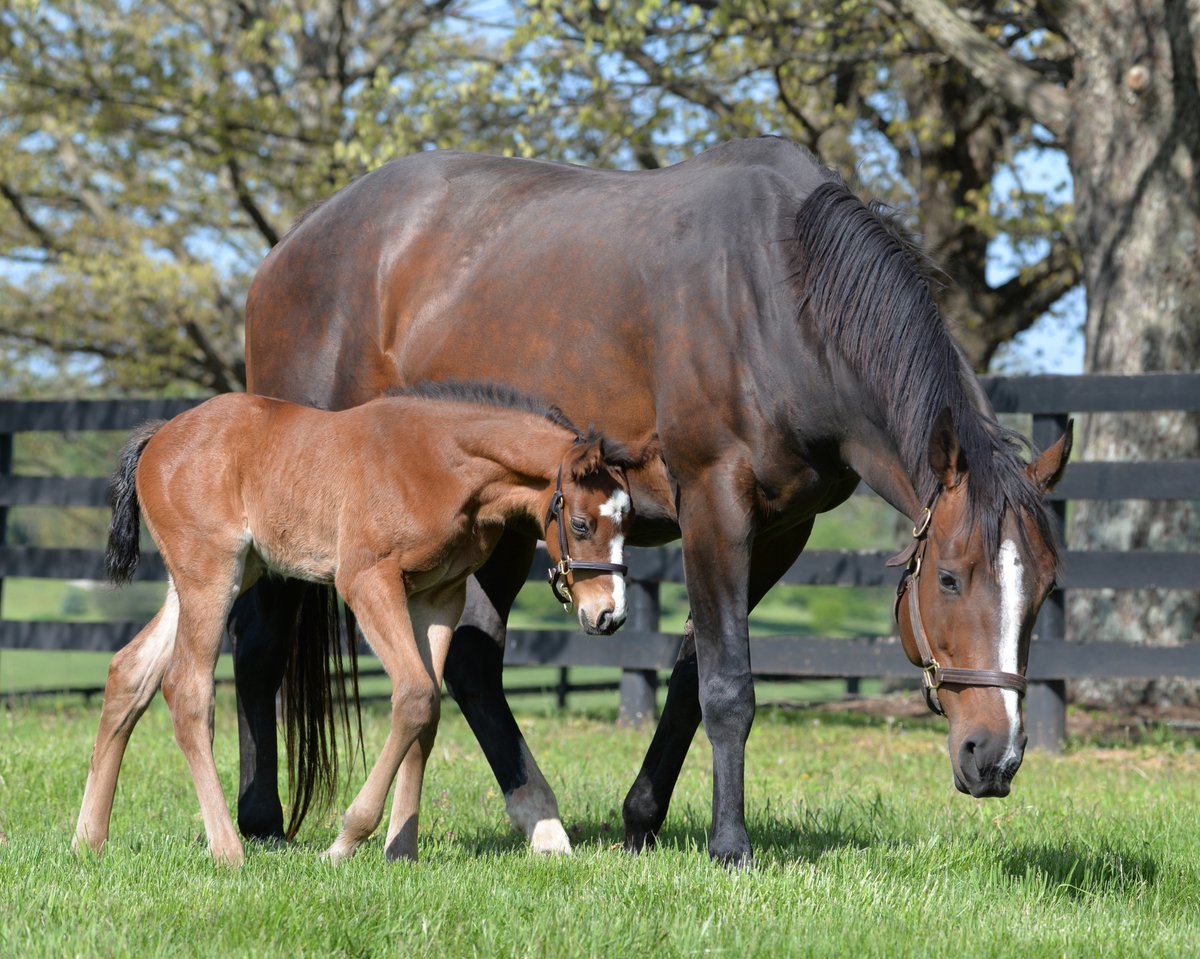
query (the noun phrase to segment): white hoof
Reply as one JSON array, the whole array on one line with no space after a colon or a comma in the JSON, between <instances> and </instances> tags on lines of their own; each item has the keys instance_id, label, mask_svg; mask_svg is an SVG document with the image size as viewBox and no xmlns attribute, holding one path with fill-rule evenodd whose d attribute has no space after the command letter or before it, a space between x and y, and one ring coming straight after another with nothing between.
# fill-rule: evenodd
<instances>
[{"instance_id":1,"label":"white hoof","mask_svg":"<svg viewBox=\"0 0 1200 959\"><path fill-rule=\"evenodd\" d=\"M571 855L572 847L565 831L559 819L542 819L536 823L529 835L530 845L531 850L540 854L553 855Z\"/></svg>"}]
</instances>

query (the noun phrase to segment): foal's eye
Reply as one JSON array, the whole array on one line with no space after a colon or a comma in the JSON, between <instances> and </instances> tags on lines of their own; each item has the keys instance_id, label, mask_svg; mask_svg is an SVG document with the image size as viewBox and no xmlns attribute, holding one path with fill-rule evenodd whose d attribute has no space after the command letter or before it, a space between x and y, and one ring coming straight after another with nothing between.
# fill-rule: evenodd
<instances>
[{"instance_id":1,"label":"foal's eye","mask_svg":"<svg viewBox=\"0 0 1200 959\"><path fill-rule=\"evenodd\" d=\"M940 569L938 576L938 581L940 589L945 593L952 595L959 595L961 588L960 582L957 577L950 573Z\"/></svg>"},{"instance_id":2,"label":"foal's eye","mask_svg":"<svg viewBox=\"0 0 1200 959\"><path fill-rule=\"evenodd\" d=\"M570 522L571 529L574 535L578 537L586 537L589 531L588 521L573 517Z\"/></svg>"}]
</instances>

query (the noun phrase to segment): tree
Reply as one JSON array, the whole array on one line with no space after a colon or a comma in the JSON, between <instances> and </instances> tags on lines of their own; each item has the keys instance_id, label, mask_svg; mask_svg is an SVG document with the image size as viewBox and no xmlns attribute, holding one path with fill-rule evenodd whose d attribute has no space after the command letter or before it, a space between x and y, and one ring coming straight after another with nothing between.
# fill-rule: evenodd
<instances>
[{"instance_id":1,"label":"tree","mask_svg":"<svg viewBox=\"0 0 1200 959\"><path fill-rule=\"evenodd\" d=\"M434 146L526 153L553 140L557 118L529 103L540 85L527 64L509 61L463 0L400 0L396 2L137 0L20 0L0 11L0 344L12 364L71 375L101 391L231 390L244 383L241 334L243 296L255 268L297 213L369 169L396 155ZM33 386L14 377L7 390Z\"/></svg>"},{"instance_id":2,"label":"tree","mask_svg":"<svg viewBox=\"0 0 1200 959\"><path fill-rule=\"evenodd\" d=\"M243 291L262 256L298 212L377 164L407 151L448 146L611 165L651 167L682 158L721 138L777 131L805 143L842 171L857 171L871 193L917 210L927 244L953 277L941 292L970 358L979 367L1078 281L1078 264L1069 232L1070 207L1018 184L1007 197L996 197L992 183L1026 151L1042 149L1032 123L968 71L908 30L894 10L855 0L812 2L610 0L471 5L470 0L376 3L125 0L25 1L0 12L0 146L0 258L0 332L10 359L37 357L39 375L57 362L62 374L101 390L234 389L242 383L240 328ZM1021 254L1021 266L1002 284L988 279L989 245L1001 235ZM1030 56L1054 48L993 17L984 23L990 35Z\"/></svg>"},{"instance_id":3,"label":"tree","mask_svg":"<svg viewBox=\"0 0 1200 959\"><path fill-rule=\"evenodd\" d=\"M1008 196L993 190L999 172L1016 173L1021 155L1047 148L1031 120L927 41L891 5L855 0L702 0L691 4L653 0L539 0L530 21L563 51L557 60L575 88L591 88L590 108L598 118L617 101L631 104L615 115L638 163L649 168L676 159L697 143L770 131L795 138L842 171L857 171L869 192L913 211L927 249L951 277L940 292L944 311L957 324L960 342L976 368L985 369L999 347L1034 322L1080 281L1079 264L1069 227L1071 207L1015 181ZM975 3L977 20L995 42L1018 52L1048 76L1062 75L1064 48L1055 38L1033 37L1024 24L990 12L992 4ZM989 273L996 237L1004 237L1019 261L1010 278L996 284Z\"/></svg>"},{"instance_id":4,"label":"tree","mask_svg":"<svg viewBox=\"0 0 1200 959\"><path fill-rule=\"evenodd\" d=\"M1083 265L1087 296L1086 371L1128 373L1195 370L1200 362L1200 279L1196 257L1200 240L1200 5L1193 0L1130 4L1109 0L1046 2L1023 9L1042 29L1062 36L1071 46L1071 81L1062 87L1009 56L940 0L902 0L903 7L936 43L976 78L1052 133L1069 157L1075 188L1075 231ZM1195 640L1200 632L1200 593L1111 593L1082 595L1070 605L1071 630L1087 639ZM1200 540L1200 511L1195 503L1079 504L1071 531L1071 545L1093 549L1187 549ZM1082 425L1081 458L1127 460L1200 458L1200 416L1164 413L1151 416L1092 416ZM1174 684L1125 687L1126 698L1177 694Z\"/></svg>"}]
</instances>

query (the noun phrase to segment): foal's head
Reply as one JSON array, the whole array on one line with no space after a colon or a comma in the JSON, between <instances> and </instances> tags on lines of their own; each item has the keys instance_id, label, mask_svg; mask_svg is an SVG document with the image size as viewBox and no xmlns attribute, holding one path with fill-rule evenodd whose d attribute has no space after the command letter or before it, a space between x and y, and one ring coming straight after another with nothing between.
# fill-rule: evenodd
<instances>
[{"instance_id":1,"label":"foal's head","mask_svg":"<svg viewBox=\"0 0 1200 959\"><path fill-rule=\"evenodd\" d=\"M925 670L924 685L929 707L949 718L949 752L956 788L975 797L1005 796L1022 761L1025 742L1020 706L1031 635L1038 611L1054 584L1057 554L1041 499L1061 478L1071 447L1071 429L1052 447L1027 466L1012 468L1005 484L992 485L1008 492L992 501L972 502L972 474L947 411L933 426L928 461L940 483L929 508L918 521L912 546L897 558L909 562L896 599L896 616L907 657Z\"/></svg>"},{"instance_id":2,"label":"foal's head","mask_svg":"<svg viewBox=\"0 0 1200 959\"><path fill-rule=\"evenodd\" d=\"M561 462L557 486L546 513L545 538L553 566L549 573L552 589L568 611L573 603L581 626L588 634L613 634L626 619L623 548L626 532L632 522L632 505L624 469L630 462L623 449L595 435L572 444Z\"/></svg>"}]
</instances>

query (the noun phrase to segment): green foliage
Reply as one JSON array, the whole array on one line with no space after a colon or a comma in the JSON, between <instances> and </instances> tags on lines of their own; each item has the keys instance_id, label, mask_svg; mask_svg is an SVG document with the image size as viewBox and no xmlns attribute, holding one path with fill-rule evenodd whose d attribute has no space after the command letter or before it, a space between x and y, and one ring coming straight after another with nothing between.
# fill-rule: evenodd
<instances>
[{"instance_id":1,"label":"green foliage","mask_svg":"<svg viewBox=\"0 0 1200 959\"><path fill-rule=\"evenodd\" d=\"M963 340L976 363L1030 322L1076 281L1067 207L1018 182L1004 198L993 195L993 178L1037 142L1028 119L1014 116L952 63L930 55L918 32L891 7L849 0L687 3L676 0L530 0L526 3L317 3L313 0L227 5L188 0L48 0L10 4L0 17L0 360L11 369L0 380L1 393L221 391L243 384L242 302L254 268L299 212L382 162L413 151L445 147L630 167L674 162L724 138L777 132L805 143L842 171L855 171L874 195L918 208L927 243L967 293L949 305L970 335ZM981 2L975 14L992 38L1025 62L1061 63L1063 45L1020 3L997 13ZM999 297L984 276L989 241L1007 235L1030 267Z\"/></svg>"},{"instance_id":2,"label":"green foliage","mask_svg":"<svg viewBox=\"0 0 1200 959\"><path fill-rule=\"evenodd\" d=\"M1190 956L1200 933L1200 846L1193 815L1200 774L1193 740L1120 750L1078 748L1063 757L1028 755L1007 800L975 801L957 794L950 784L941 722L884 722L764 708L747 746L747 821L757 860L748 873L729 872L707 860L712 758L702 732L692 745L657 852L633 858L620 851L620 806L648 734L580 715L521 710L522 728L553 785L577 853L570 858L536 858L510 830L489 769L458 712L449 705L428 771L421 818L421 863L388 865L375 838L348 864L332 869L316 859L337 830L336 816L311 818L288 849L252 847L238 872L216 869L205 855L196 798L160 701L148 711L131 742L117 795L110 846L104 858L77 860L68 852L99 709L53 704L0 712L0 954L28 956L92 955L505 956L787 955L916 957L947 950L998 957ZM217 704L216 762L229 797L236 786L235 710L231 695L222 691ZM387 724L382 710L370 708L364 722L370 752L380 748Z\"/></svg>"}]
</instances>

